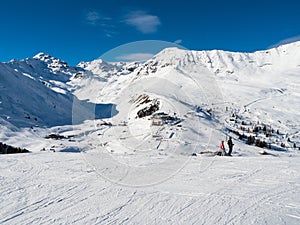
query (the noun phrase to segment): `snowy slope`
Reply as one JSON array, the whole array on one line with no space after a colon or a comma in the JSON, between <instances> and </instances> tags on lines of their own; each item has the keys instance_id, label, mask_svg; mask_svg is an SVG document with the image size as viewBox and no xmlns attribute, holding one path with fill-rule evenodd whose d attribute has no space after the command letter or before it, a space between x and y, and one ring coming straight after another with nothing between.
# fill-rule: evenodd
<instances>
[{"instance_id":1,"label":"snowy slope","mask_svg":"<svg viewBox=\"0 0 300 225\"><path fill-rule=\"evenodd\" d=\"M103 79L99 79L90 72L78 67L71 67L64 61L43 53L39 53L35 57L19 61L14 60L7 63L0 63L0 113L1 141L14 146L30 147L32 151L45 148L49 148L53 145L44 140L46 136L50 134L52 129L56 131L62 129L58 126L65 126L67 130L72 129L73 124L83 123L87 119L102 118L111 115L110 111L113 105L109 104L96 104L92 102L85 96L80 99L74 93L84 85L91 83L96 84L103 83ZM72 115L73 108L76 108L78 115ZM99 112L99 114L95 116L95 112ZM36 143L42 143L41 145Z\"/></svg>"},{"instance_id":2,"label":"snowy slope","mask_svg":"<svg viewBox=\"0 0 300 225\"><path fill-rule=\"evenodd\" d=\"M79 130L83 133L88 129L90 138L101 135L100 143L107 143L105 149L111 152L128 153L140 148L146 143L145 148L154 150L149 154L166 154L169 158L168 151L184 154L205 151L215 151L220 140L230 136L243 144L247 143L247 139L252 136L273 150L290 150L299 145L299 106L298 102L299 92L299 41L276 48L252 53L234 53L217 50L209 51L190 51L173 48L166 49L143 64L133 63L108 63L101 60L80 63L77 67L70 67L66 62L42 53L33 58L1 64L1 114L3 130L17 130L22 127L39 127L35 133L43 139L45 134L61 129L60 133L70 130L72 124L74 130ZM137 112L151 106L154 101L158 102L159 112L178 119L178 125L166 124L161 127L152 126L152 117L137 118ZM19 139L13 141L10 134L2 133L2 138L11 143L28 147L28 143L19 143ZM79 142L86 146L98 146L93 144L86 145L88 138L84 136ZM136 100L141 96L146 96L150 101L140 103ZM101 125L104 118L114 126L106 127ZM86 128L95 118L94 128ZM56 130L56 125L65 126ZM258 128L264 131L253 132ZM124 128L118 124L125 124Z\"/></svg>"},{"instance_id":3,"label":"snowy slope","mask_svg":"<svg viewBox=\"0 0 300 225\"><path fill-rule=\"evenodd\" d=\"M299 59L300 55L299 50L300 46L300 42L297 42L280 46L279 47L263 51L259 51L252 53L226 52L221 50L203 51L189 51L172 48L167 49L155 56L149 61L153 64L158 64L162 65L167 64L182 66L186 66L190 64L200 64L204 66L214 73L221 75L239 75L244 74L246 75L264 73L267 71L273 71L280 72L295 68L299 68L300 64Z\"/></svg>"},{"instance_id":4,"label":"snowy slope","mask_svg":"<svg viewBox=\"0 0 300 225\"><path fill-rule=\"evenodd\" d=\"M38 154L16 155L1 155L0 174L1 183L0 220L1 224L100 224L260 224L299 224L300 212L299 157L292 157L279 158L268 156L261 158L245 157L222 157L216 158L212 161L208 158L192 158L184 169L171 178L160 184L141 188L129 187L114 184L106 180L84 161L79 153L40 153Z\"/></svg>"},{"instance_id":5,"label":"snowy slope","mask_svg":"<svg viewBox=\"0 0 300 225\"><path fill-rule=\"evenodd\" d=\"M70 114L72 106L72 97L69 93L67 82L71 79L71 74L75 72L75 68L68 68L68 65L52 57L43 54L39 54L32 59L27 59L20 61L12 61L8 63L0 63L1 95L1 119L4 119L18 127L39 125L40 126L47 126L62 125L67 123L71 124L71 119Z\"/></svg>"},{"instance_id":6,"label":"snowy slope","mask_svg":"<svg viewBox=\"0 0 300 225\"><path fill-rule=\"evenodd\" d=\"M299 196L300 179L299 175L300 117L299 91L300 57L300 41L272 49L250 53L235 53L218 50L208 51L190 51L173 48L164 50L145 63L108 63L101 60L80 63L77 67L72 67L57 58L41 53L30 59L0 63L0 107L1 125L0 141L18 147L24 147L34 152L26 155L0 155L1 202L0 223L9 224L41 223L50 224L72 223L79 224L272 224L299 224L300 217ZM217 150L221 140L225 140L229 136L233 137L234 145L233 157L213 157L211 153ZM259 155L260 148L246 144L250 135L267 144L266 155ZM141 111L145 112L154 105L158 107L157 113L167 119L163 120L159 117L160 126L152 124L157 120L150 115L139 117ZM45 139L50 134L61 135L61 139ZM191 157L191 153L198 153L196 157Z\"/></svg>"},{"instance_id":7,"label":"snowy slope","mask_svg":"<svg viewBox=\"0 0 300 225\"><path fill-rule=\"evenodd\" d=\"M298 76L300 68L299 42L268 50L252 53L235 53L220 51L189 51L172 48L163 51L136 69L128 76L115 79L111 78L99 93L98 99L105 102L110 101L114 102L119 110L119 114L111 120L117 124L123 121L129 121L128 131L123 131L125 137L139 135L143 138L136 141L143 141L148 135L158 134L155 130L149 128L151 123L145 119L136 120L132 117L136 116L137 111L145 106L135 106L132 102L141 95L146 94L152 99L159 99L161 106L161 111L171 114L175 113L183 119L183 129L176 128L175 137L176 142L183 140L179 149L189 153L195 151L205 150L211 142L211 136L214 136L214 147L218 139L222 139L222 134L228 130L245 133L246 137L252 135L256 135L276 149L282 149L281 144L291 149L294 143L299 146L299 106L298 102L299 92L299 81ZM255 134L250 130L258 124L274 131L271 135ZM234 113L239 119L233 124L229 122ZM113 127L112 132L118 135L116 139L123 138ZM157 146L155 140L152 146ZM275 134L278 129L280 134ZM173 140L168 140L168 145ZM167 137L169 133L162 136ZM208 115L210 111L213 115Z\"/></svg>"}]
</instances>

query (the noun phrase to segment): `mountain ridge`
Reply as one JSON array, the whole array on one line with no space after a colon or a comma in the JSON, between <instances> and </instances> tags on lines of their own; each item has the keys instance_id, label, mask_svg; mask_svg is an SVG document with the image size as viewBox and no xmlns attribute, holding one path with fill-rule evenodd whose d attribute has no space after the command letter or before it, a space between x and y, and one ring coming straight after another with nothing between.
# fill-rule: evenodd
<instances>
[{"instance_id":1,"label":"mountain ridge","mask_svg":"<svg viewBox=\"0 0 300 225\"><path fill-rule=\"evenodd\" d=\"M176 113L180 117L187 116L184 123L188 132L183 132L183 136L172 136L187 139L190 144L199 138L198 126L205 130L217 130L216 138L221 136L228 131L242 133L241 127L246 130L254 127L241 126L243 122L253 126L258 122L267 124L282 131L286 138L278 141L262 136L262 138L278 145L282 143L290 147L287 138L292 139L298 146L298 121L297 100L299 83L297 77L300 69L298 65L300 57L299 53L300 41L272 49L250 53L235 53L219 50L205 51L183 50L173 48L165 49L144 63L109 63L100 59L89 62L82 62L76 67L69 66L66 62L44 53L40 53L32 58L6 63L0 63L0 77L1 81L0 96L0 112L3 131L11 123L15 129L21 128L44 127L48 129L54 126L60 126L71 125L75 116L78 123L95 118L101 119L106 118L108 123L122 123L129 119L133 122L142 123L144 128L151 126L148 122L135 118L137 110L143 110L143 107L149 107L152 101L160 102L159 110L168 113ZM137 98L144 95L151 99L150 103L139 106L129 105ZM209 137L208 133L204 132L199 139L205 143ZM235 125L230 123L233 114L240 117ZM191 152L193 148L185 146L183 141L180 145L184 151ZM219 128L213 125L213 119L217 119ZM80 109L79 118L73 104L77 104L76 109ZM292 104L297 107L286 111ZM191 117L189 112L193 112L195 116ZM86 118L81 112L87 113ZM208 118L210 112L213 118ZM208 148L203 144L202 149ZM198 121L196 118L203 118Z\"/></svg>"}]
</instances>

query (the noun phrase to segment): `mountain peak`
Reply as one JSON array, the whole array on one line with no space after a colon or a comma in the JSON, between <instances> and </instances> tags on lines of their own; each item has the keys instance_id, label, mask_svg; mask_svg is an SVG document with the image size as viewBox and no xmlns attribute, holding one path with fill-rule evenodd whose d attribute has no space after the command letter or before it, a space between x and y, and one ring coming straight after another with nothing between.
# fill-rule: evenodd
<instances>
[{"instance_id":1,"label":"mountain peak","mask_svg":"<svg viewBox=\"0 0 300 225\"><path fill-rule=\"evenodd\" d=\"M34 59L42 61L49 65L48 66L48 67L53 69L53 71L58 71L63 68L65 68L65 69L70 67L66 62L58 58L52 56L48 54L41 52L39 53L33 57Z\"/></svg>"},{"instance_id":2,"label":"mountain peak","mask_svg":"<svg viewBox=\"0 0 300 225\"><path fill-rule=\"evenodd\" d=\"M47 59L55 58L53 57L48 54L41 52L37 54L32 58L37 59L44 61Z\"/></svg>"}]
</instances>

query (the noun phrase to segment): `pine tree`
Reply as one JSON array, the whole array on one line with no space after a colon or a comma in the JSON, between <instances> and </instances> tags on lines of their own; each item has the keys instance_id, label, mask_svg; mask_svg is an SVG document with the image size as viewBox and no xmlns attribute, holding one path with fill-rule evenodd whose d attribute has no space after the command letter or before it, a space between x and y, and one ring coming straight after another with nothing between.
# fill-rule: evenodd
<instances>
[{"instance_id":1,"label":"pine tree","mask_svg":"<svg viewBox=\"0 0 300 225\"><path fill-rule=\"evenodd\" d=\"M253 132L256 132L254 133L258 132L258 127L256 125L253 129Z\"/></svg>"},{"instance_id":2,"label":"pine tree","mask_svg":"<svg viewBox=\"0 0 300 225\"><path fill-rule=\"evenodd\" d=\"M266 125L264 125L263 130L265 133L267 130Z\"/></svg>"}]
</instances>

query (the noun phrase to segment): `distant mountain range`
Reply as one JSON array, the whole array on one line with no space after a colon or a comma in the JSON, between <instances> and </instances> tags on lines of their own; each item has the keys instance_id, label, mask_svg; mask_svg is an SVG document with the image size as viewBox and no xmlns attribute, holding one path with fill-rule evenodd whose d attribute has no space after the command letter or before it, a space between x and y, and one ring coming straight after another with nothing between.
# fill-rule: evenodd
<instances>
[{"instance_id":1,"label":"distant mountain range","mask_svg":"<svg viewBox=\"0 0 300 225\"><path fill-rule=\"evenodd\" d=\"M42 133L57 127L82 124L87 120L104 120L115 125L122 123L127 124L128 129L123 132L115 128L107 132L114 136L106 136L104 139L113 146L116 139L127 135L143 137L139 141L148 141L148 136L154 133L162 139L169 139L168 146L176 146L180 151L189 153L207 149L213 139L214 144L227 135L231 136L245 144L249 141L249 136L254 136L274 150L285 150L300 145L300 105L299 101L300 91L300 41L275 48L251 53L228 52L220 50L204 51L194 51L169 48L162 51L144 63L132 62L109 63L100 59L89 62L82 62L74 67L59 59L43 53L20 61L16 60L0 64L0 122L1 130L0 141L10 142L12 132L19 132L23 129L39 129ZM145 118L137 118L137 112L151 106L154 102L158 102L158 112L181 119L180 126L167 124L161 125L167 129L161 133L148 121L152 121L151 115ZM157 138L150 138L150 146L158 146ZM17 147L25 144L12 142ZM162 143L158 148L169 148Z\"/></svg>"}]
</instances>

